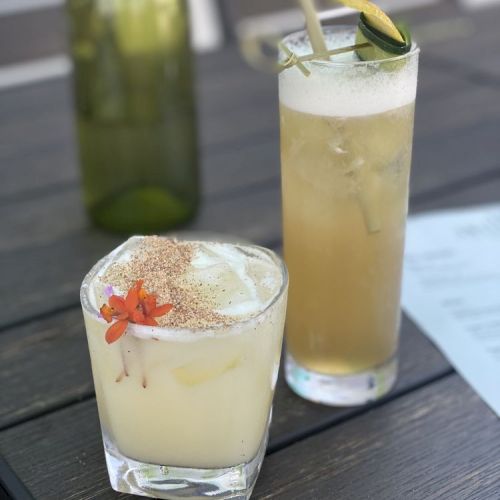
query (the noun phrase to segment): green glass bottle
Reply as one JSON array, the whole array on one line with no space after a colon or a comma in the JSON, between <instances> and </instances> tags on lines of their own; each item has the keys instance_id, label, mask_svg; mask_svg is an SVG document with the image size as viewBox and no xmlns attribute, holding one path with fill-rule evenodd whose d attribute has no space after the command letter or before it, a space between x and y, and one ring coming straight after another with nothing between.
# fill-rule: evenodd
<instances>
[{"instance_id":1,"label":"green glass bottle","mask_svg":"<svg viewBox=\"0 0 500 500\"><path fill-rule=\"evenodd\" d=\"M153 233L170 228L188 220L195 213L199 194L198 179L196 123L191 54L189 40L186 0L67 0L71 37L71 47L74 64L74 85L80 158L85 202L91 218L97 225L112 231L124 233Z\"/></svg>"}]
</instances>

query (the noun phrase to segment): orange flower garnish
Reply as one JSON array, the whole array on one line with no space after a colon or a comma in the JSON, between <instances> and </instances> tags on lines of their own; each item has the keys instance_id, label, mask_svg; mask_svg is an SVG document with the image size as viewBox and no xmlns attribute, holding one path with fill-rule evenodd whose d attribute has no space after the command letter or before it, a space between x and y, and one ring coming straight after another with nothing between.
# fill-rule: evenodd
<instances>
[{"instance_id":1,"label":"orange flower garnish","mask_svg":"<svg viewBox=\"0 0 500 500\"><path fill-rule=\"evenodd\" d=\"M115 295L110 296L107 304L102 305L100 309L100 314L106 322L111 323L114 319L116 320L106 331L105 339L109 344L114 342L120 338L125 332L129 324L132 323L153 326L157 326L158 324L155 318L165 315L173 308L173 304L164 304L157 307L157 299L155 295L147 293L143 286L143 280L138 280L132 288L130 288L125 298Z\"/></svg>"}]
</instances>

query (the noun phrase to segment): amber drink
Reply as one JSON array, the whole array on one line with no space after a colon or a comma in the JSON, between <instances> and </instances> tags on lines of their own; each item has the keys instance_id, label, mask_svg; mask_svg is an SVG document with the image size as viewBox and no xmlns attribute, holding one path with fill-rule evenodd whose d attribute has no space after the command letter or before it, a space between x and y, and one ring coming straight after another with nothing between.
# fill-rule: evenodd
<instances>
[{"instance_id":1,"label":"amber drink","mask_svg":"<svg viewBox=\"0 0 500 500\"><path fill-rule=\"evenodd\" d=\"M400 290L408 194L418 62L418 50L415 46L408 54L381 61L359 61L354 53L335 56L328 61L313 61L305 63L311 74L306 78L295 65L280 73L281 153L285 260L290 274L290 288L286 330L287 353L286 378L293 390L307 399L333 405L362 404L379 397L390 389L396 379L398 335L400 319ZM355 29L345 27L325 28L325 38L329 49L354 44ZM306 33L296 33L283 41L296 55L307 54L311 51Z\"/></svg>"}]
</instances>

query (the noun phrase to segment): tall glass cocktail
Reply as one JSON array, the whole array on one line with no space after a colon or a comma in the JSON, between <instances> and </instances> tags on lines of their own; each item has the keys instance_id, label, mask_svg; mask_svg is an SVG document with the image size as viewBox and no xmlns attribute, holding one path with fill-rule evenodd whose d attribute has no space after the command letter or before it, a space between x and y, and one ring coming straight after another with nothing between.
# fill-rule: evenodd
<instances>
[{"instance_id":1,"label":"tall glass cocktail","mask_svg":"<svg viewBox=\"0 0 500 500\"><path fill-rule=\"evenodd\" d=\"M418 61L418 49L414 46L408 54L379 61L360 61L352 52L334 57L330 60L315 60L304 63L310 75L306 77L295 65L281 72L279 82L280 97L284 246L285 259L290 273L290 289L286 331L287 349L286 378L293 390L307 399L334 405L361 404L379 397L390 389L396 379L398 335L400 316L400 290L411 155ZM331 27L323 31L329 49L354 44L355 28ZM298 56L312 52L307 34L302 32L288 36L283 43Z\"/></svg>"},{"instance_id":2,"label":"tall glass cocktail","mask_svg":"<svg viewBox=\"0 0 500 500\"><path fill-rule=\"evenodd\" d=\"M134 237L96 264L82 283L81 296L108 469L112 486L117 491L161 498L248 498L256 481L265 450L273 396L279 365L286 304L287 276L284 265L273 253L260 247L201 242L180 242L158 237ZM120 321L129 321L123 333Z\"/></svg>"}]
</instances>

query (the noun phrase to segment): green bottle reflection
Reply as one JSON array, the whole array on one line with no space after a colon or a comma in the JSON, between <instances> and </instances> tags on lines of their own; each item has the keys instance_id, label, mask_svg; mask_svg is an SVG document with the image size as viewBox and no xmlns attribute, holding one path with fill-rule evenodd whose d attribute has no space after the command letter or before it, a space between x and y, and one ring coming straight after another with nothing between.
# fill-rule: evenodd
<instances>
[{"instance_id":1,"label":"green bottle reflection","mask_svg":"<svg viewBox=\"0 0 500 500\"><path fill-rule=\"evenodd\" d=\"M168 229L190 219L195 213L199 195L198 182L196 124L191 55L189 43L186 2L182 0L67 0L71 32L71 45L74 64L74 82L80 157L85 201L91 219L99 226L112 231L124 233L149 233Z\"/></svg>"}]
</instances>

